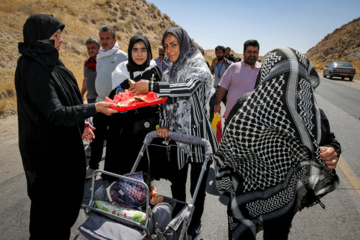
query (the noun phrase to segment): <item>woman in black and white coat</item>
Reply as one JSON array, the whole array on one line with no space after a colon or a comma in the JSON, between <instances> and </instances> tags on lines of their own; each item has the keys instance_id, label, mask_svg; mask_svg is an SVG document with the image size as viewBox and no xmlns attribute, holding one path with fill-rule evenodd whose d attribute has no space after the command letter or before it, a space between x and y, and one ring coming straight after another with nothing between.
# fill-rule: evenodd
<instances>
[{"instance_id":1,"label":"woman in black and white coat","mask_svg":"<svg viewBox=\"0 0 360 240\"><path fill-rule=\"evenodd\" d=\"M164 33L162 41L166 54L172 63L171 67L163 73L162 81L158 83L154 83L150 81L140 81L131 87L130 89L133 94L143 94L149 91L155 91L159 97L167 96L168 100L162 105L160 120L160 127L157 131L158 137L164 138L168 138L168 132L172 131L208 139L213 148L214 153L217 149L217 143L214 132L209 121L209 117L207 107L210 97L213 93L213 78L201 53L191 40L186 31L181 28L177 27L169 29ZM187 175L188 162L191 164L191 194L193 194L204 158L202 154L204 150L201 146L197 146L181 143L176 143L178 147L176 151L172 151L170 155L173 170L177 174L170 174L169 179L172 183L171 189L174 198L185 201L185 186ZM195 205L195 211L188 231L193 237L198 235L201 224L200 220L202 215L205 198L205 190L208 171L206 171ZM176 179L171 177L176 175Z\"/></svg>"}]
</instances>

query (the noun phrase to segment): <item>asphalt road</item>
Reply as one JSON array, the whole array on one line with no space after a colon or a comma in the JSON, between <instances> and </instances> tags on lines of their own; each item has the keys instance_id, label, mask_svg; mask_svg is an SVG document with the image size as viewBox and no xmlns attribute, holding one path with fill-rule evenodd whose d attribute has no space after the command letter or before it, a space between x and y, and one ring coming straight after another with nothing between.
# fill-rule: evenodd
<instances>
[{"instance_id":1,"label":"asphalt road","mask_svg":"<svg viewBox=\"0 0 360 240\"><path fill-rule=\"evenodd\" d=\"M359 104L360 88L359 82L354 82L330 80L323 80L316 92L318 104L326 113L330 121L332 130L342 144L343 152L341 161L345 164L338 167L338 173L341 180L339 188L334 192L324 197L322 201L326 206L325 210L318 205L300 212L295 217L289 239L305 240L318 239L340 239L345 240L360 239L360 213L359 156L360 126L359 122L360 112ZM28 239L29 200L26 193L26 184L17 144L17 136L13 136L0 143L0 163L1 171L0 182L0 217L0 240L17 240ZM214 184L214 170L210 169L205 210L203 217L203 230L199 239L210 240L227 239L227 227L226 210L227 198L219 195ZM163 180L154 183L161 195L171 196L168 182ZM76 236L78 226L85 221L86 217L84 213L80 211L79 217L72 230L72 237ZM86 181L86 193L83 202L87 203L89 195L90 181ZM51 221L51 217L56 217L56 213L43 221ZM97 179L97 185L101 184L101 179ZM261 232L256 239L262 239ZM56 226L53 233L56 234Z\"/></svg>"}]
</instances>

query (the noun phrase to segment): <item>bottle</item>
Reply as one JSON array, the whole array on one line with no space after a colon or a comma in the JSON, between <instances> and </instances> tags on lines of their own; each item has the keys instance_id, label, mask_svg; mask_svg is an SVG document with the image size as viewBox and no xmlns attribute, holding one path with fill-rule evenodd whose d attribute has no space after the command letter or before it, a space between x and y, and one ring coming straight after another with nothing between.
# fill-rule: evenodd
<instances>
[{"instance_id":1,"label":"bottle","mask_svg":"<svg viewBox=\"0 0 360 240\"><path fill-rule=\"evenodd\" d=\"M116 95L118 95L120 93L124 93L124 91L121 86L122 85L118 85L116 89Z\"/></svg>"},{"instance_id":2,"label":"bottle","mask_svg":"<svg viewBox=\"0 0 360 240\"><path fill-rule=\"evenodd\" d=\"M93 122L92 119L93 121L92 117L90 117L85 120L90 123L92 126L93 124Z\"/></svg>"}]
</instances>

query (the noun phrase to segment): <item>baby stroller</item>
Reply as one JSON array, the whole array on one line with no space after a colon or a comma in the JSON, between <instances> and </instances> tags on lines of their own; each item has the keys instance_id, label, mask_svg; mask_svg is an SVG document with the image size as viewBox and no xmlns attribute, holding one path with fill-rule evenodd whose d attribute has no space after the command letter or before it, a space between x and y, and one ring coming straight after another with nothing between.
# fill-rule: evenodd
<instances>
[{"instance_id":1,"label":"baby stroller","mask_svg":"<svg viewBox=\"0 0 360 240\"><path fill-rule=\"evenodd\" d=\"M169 139L179 142L190 144L197 144L203 146L205 150L204 160L194 193L190 204L168 197L164 196L164 202L156 205L152 209L149 203L150 193L149 188L145 182L124 175L120 175L101 170L97 170L93 173L90 203L82 206L87 216L87 220L79 227L80 233L76 239L77 240L110 239L115 240L119 239L134 240L142 239L161 240L177 240L182 239L187 240L191 240L187 234L187 230L191 221L194 210L194 205L209 159L212 154L212 148L209 142L205 139L188 135L173 132L169 132ZM95 191L95 179L97 171L117 178L121 181L128 181L137 184L141 184L146 193L146 201L144 213L145 217L142 222L137 222L110 211L105 211L96 206L96 200L102 195L106 195L106 189L100 188ZM141 149L133 166L130 174L135 172L138 165L148 145L161 146L152 144L153 139L158 137L156 131L152 131L146 135ZM183 204L184 206L180 212L173 218L171 216L171 210L175 204ZM167 147L175 147L170 145Z\"/></svg>"}]
</instances>

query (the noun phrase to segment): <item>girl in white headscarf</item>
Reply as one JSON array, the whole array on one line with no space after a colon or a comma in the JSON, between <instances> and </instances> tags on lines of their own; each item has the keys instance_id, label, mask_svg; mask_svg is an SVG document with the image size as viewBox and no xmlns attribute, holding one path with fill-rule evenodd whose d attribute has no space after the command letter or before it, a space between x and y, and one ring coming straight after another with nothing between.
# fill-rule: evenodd
<instances>
[{"instance_id":1,"label":"girl in white headscarf","mask_svg":"<svg viewBox=\"0 0 360 240\"><path fill-rule=\"evenodd\" d=\"M104 170L119 174L129 173L141 148L144 139L147 133L154 130L159 123L159 106L155 105L136 109L120 114L115 114L109 118L109 141L108 141L110 152L107 148L107 158L104 166ZM110 95L110 99L114 97L116 89L119 85L124 89L130 88L129 79L136 82L142 79L148 79L157 82L161 80L162 73L152 58L151 47L147 38L142 35L135 35L130 40L128 48L128 61L121 62L115 69L112 75L112 86L113 90ZM140 162L137 171L141 171L149 173L152 178L158 178L156 171L161 170L153 161L151 169L148 168L147 158L145 155ZM157 159L156 155L157 151L152 149L149 145L150 159ZM118 179L107 175L102 177L110 181L114 181Z\"/></svg>"}]
</instances>

